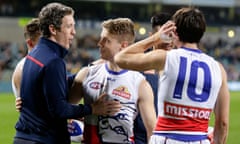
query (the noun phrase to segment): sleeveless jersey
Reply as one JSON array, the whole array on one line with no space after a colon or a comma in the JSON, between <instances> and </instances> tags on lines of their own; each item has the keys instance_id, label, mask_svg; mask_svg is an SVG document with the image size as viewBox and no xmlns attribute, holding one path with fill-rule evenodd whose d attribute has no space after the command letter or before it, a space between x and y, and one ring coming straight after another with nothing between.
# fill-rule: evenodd
<instances>
[{"instance_id":1,"label":"sleeveless jersey","mask_svg":"<svg viewBox=\"0 0 240 144\"><path fill-rule=\"evenodd\" d=\"M16 85L15 84L13 79L13 77L11 81L12 87L12 88L15 98L20 97L17 91ZM24 56L24 58L20 60L20 61L17 65L15 69L21 69L21 71L22 71L24 63L26 58Z\"/></svg>"},{"instance_id":2,"label":"sleeveless jersey","mask_svg":"<svg viewBox=\"0 0 240 144\"><path fill-rule=\"evenodd\" d=\"M220 66L213 58L203 53L199 50L185 48L181 48L168 51L165 64L164 71L159 80L158 107L158 119L154 134L163 133L168 133L192 135L206 135L208 127L208 124L212 110L214 107L219 91L222 82Z\"/></svg>"},{"instance_id":3,"label":"sleeveless jersey","mask_svg":"<svg viewBox=\"0 0 240 144\"><path fill-rule=\"evenodd\" d=\"M15 98L19 97L16 86L14 83L13 78L11 82L12 88L13 93L15 97Z\"/></svg>"},{"instance_id":4,"label":"sleeveless jersey","mask_svg":"<svg viewBox=\"0 0 240 144\"><path fill-rule=\"evenodd\" d=\"M131 137L133 137L133 122L138 112L137 108L138 94L139 86L143 79L145 79L141 73L133 71L123 70L119 72L115 72L110 70L105 62L105 64L96 65L89 67L89 72L86 79L83 81L84 91L84 100L85 104L90 104L94 102L104 92L108 94L107 99L120 101L122 107L120 111L113 116L101 116L97 117L92 115L85 117L85 123L92 126L97 125L98 127L98 134L102 142L109 143L120 143L122 144L127 143L131 143ZM85 134L89 136L92 134Z\"/></svg>"}]
</instances>

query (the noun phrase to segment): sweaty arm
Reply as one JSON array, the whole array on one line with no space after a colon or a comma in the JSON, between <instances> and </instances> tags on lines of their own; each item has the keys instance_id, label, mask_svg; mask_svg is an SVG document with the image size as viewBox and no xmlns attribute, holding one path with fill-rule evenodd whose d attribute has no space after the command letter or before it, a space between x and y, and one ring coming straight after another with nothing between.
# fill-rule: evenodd
<instances>
[{"instance_id":1,"label":"sweaty arm","mask_svg":"<svg viewBox=\"0 0 240 144\"><path fill-rule=\"evenodd\" d=\"M125 48L117 54L115 55L114 60L121 68L135 70L139 71L143 71L153 69L159 70L163 69L165 61L166 55L166 51L164 50L159 50L153 51L146 53L144 53L147 49L154 46L155 45L163 43L163 42L160 37L161 34L169 33L175 29L174 23L170 25L163 25L160 29L159 31L147 38L137 42Z\"/></svg>"},{"instance_id":2,"label":"sweaty arm","mask_svg":"<svg viewBox=\"0 0 240 144\"><path fill-rule=\"evenodd\" d=\"M222 83L218 96L215 107L214 111L215 115L215 119L214 136L214 143L217 144L225 144L227 140L229 123L229 113L230 101L230 97L229 90L227 84L227 76L225 71L222 65L220 63L220 67L222 72Z\"/></svg>"},{"instance_id":3,"label":"sweaty arm","mask_svg":"<svg viewBox=\"0 0 240 144\"><path fill-rule=\"evenodd\" d=\"M139 88L139 94L138 105L141 116L145 127L147 132L147 137L149 141L151 134L152 136L152 130L153 132L156 122L156 114L154 106L154 98L152 89L149 83L145 80L143 80L140 85Z\"/></svg>"}]
</instances>

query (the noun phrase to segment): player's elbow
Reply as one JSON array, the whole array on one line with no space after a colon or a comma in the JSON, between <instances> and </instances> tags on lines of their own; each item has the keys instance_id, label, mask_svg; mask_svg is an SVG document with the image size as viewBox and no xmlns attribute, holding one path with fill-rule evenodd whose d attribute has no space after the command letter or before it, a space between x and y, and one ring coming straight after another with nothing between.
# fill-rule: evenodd
<instances>
[{"instance_id":1,"label":"player's elbow","mask_svg":"<svg viewBox=\"0 0 240 144\"><path fill-rule=\"evenodd\" d=\"M219 125L221 131L223 131L223 133L227 134L228 133L229 123L227 120L224 120L220 122Z\"/></svg>"},{"instance_id":2,"label":"player's elbow","mask_svg":"<svg viewBox=\"0 0 240 144\"><path fill-rule=\"evenodd\" d=\"M214 135L214 143L222 144L226 144L228 134L228 130L229 124L227 120L222 120L224 121L219 121L215 124Z\"/></svg>"},{"instance_id":3,"label":"player's elbow","mask_svg":"<svg viewBox=\"0 0 240 144\"><path fill-rule=\"evenodd\" d=\"M228 118L226 117L218 120L216 120L215 124L218 128L219 130L225 133L227 133L228 132L229 122Z\"/></svg>"}]
</instances>

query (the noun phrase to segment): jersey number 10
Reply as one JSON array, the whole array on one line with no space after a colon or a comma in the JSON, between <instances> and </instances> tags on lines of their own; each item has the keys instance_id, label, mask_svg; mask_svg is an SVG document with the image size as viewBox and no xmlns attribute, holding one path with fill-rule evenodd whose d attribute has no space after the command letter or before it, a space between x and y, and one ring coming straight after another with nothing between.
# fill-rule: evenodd
<instances>
[{"instance_id":1,"label":"jersey number 10","mask_svg":"<svg viewBox=\"0 0 240 144\"><path fill-rule=\"evenodd\" d=\"M188 62L186 57L180 57L180 65L178 73L177 81L175 87L173 98L180 99L182 98L182 95L183 87L186 80L187 84L187 96L192 100L198 102L206 102L209 97L210 92L211 88L211 75L209 67L205 62L198 61L196 60L191 62L189 73L189 79L186 79L187 66L187 62ZM204 75L199 75L199 71L202 70L203 74ZM202 79L201 84L197 82ZM197 92L198 90L198 94Z\"/></svg>"}]
</instances>

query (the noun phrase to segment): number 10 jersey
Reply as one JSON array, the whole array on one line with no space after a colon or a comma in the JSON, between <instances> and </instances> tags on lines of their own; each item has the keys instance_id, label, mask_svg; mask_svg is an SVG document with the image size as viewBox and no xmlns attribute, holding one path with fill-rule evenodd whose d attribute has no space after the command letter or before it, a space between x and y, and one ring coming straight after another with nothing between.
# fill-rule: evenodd
<instances>
[{"instance_id":1,"label":"number 10 jersey","mask_svg":"<svg viewBox=\"0 0 240 144\"><path fill-rule=\"evenodd\" d=\"M168 133L205 135L207 132L209 119L217 98L222 81L221 72L220 68L219 63L209 56L201 52L201 50L197 49L180 48L168 51L165 64L164 71L159 80L158 105L158 121L155 129L155 133Z\"/></svg>"}]
</instances>

